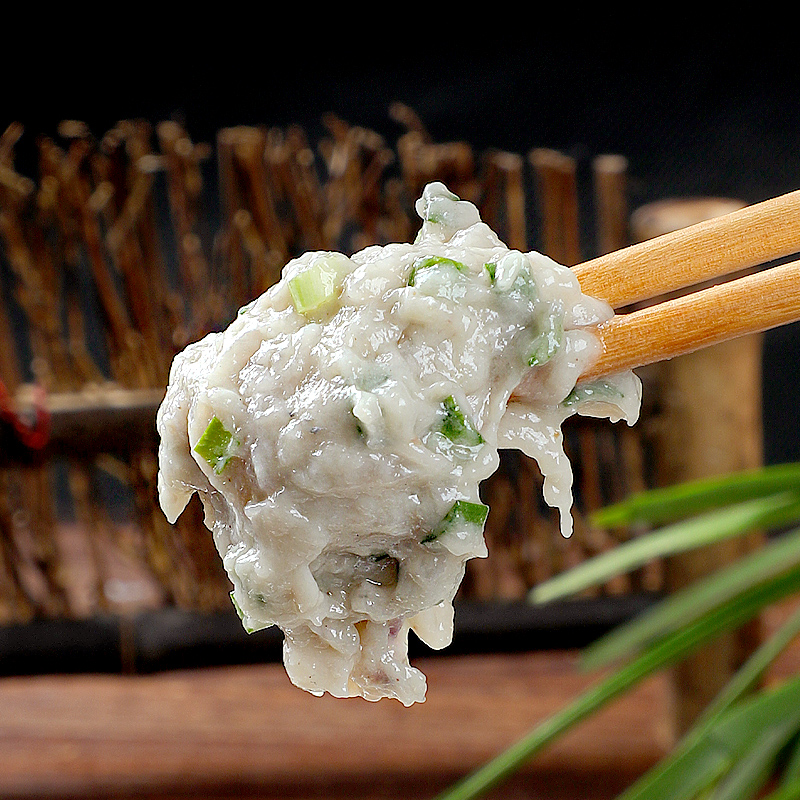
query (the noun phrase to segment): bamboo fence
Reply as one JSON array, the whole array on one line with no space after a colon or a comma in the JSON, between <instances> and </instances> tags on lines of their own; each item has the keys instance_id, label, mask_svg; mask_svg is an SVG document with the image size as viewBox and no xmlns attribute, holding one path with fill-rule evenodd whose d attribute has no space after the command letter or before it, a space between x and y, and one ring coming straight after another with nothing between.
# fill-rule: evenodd
<instances>
[{"instance_id":1,"label":"bamboo fence","mask_svg":"<svg viewBox=\"0 0 800 800\"><path fill-rule=\"evenodd\" d=\"M0 135L0 261L2 284L0 372L4 394L3 460L0 469L0 624L21 623L38 618L84 618L103 613L128 614L169 606L210 612L229 608L228 585L196 498L175 525L169 525L158 507L155 489L157 466L152 412L166 382L171 359L186 343L227 324L239 308L274 282L287 259L311 249L356 250L370 244L411 240L418 227L412 204L427 181L439 180L478 205L484 218L512 248L541 250L566 265L629 244L627 162L620 154L601 155L586 164L565 153L534 147L526 155L494 150L479 153L466 142L434 142L413 109L395 103L388 112L400 129L396 142L330 114L323 118L325 135L313 142L301 127L240 126L221 129L212 143L197 143L180 123L125 120L98 136L79 121L64 121L53 136L35 134L36 177L20 174L15 153L27 133L16 123ZM490 602L521 601L533 585L637 532L599 531L587 522L591 510L653 483L660 394L647 391L641 424L633 428L585 419L568 420L564 440L575 469L576 533L567 541L558 534L556 514L541 501L541 478L535 463L516 452L503 452L499 471L481 489L492 509L486 532L491 558L470 561L460 598ZM598 589L598 595L659 591L665 586L663 565L653 564ZM37 442L36 410L47 429ZM645 369L643 378L648 386L658 375Z\"/></svg>"}]
</instances>

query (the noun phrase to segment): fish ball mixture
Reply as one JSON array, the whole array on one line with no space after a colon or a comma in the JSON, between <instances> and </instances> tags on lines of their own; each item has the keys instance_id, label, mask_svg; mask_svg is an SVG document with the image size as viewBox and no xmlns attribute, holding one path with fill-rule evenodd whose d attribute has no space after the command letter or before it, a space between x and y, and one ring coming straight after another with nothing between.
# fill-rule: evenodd
<instances>
[{"instance_id":1,"label":"fish ball mixture","mask_svg":"<svg viewBox=\"0 0 800 800\"><path fill-rule=\"evenodd\" d=\"M425 699L426 679L407 659L409 630L432 648L444 648L453 638L453 601L469 558L488 556L483 531L489 508L480 501L479 485L497 469L499 448L517 448L536 460L544 476L544 500L559 510L563 536L571 535L572 476L560 433L563 420L576 413L636 422L642 389L632 372L583 386L577 379L600 350L593 328L614 314L604 302L583 295L573 272L539 253L510 250L480 218L477 207L432 182L415 204L423 224L414 242L368 247L348 257L336 252L309 252L285 265L280 281L243 309L229 327L192 344L175 358L159 415L159 501L168 520L175 521L195 491L202 499L206 521L233 586L232 600L249 632L277 624L284 632L284 664L291 681L311 693L396 699L407 706ZM513 394L525 377L525 393Z\"/></svg>"}]
</instances>

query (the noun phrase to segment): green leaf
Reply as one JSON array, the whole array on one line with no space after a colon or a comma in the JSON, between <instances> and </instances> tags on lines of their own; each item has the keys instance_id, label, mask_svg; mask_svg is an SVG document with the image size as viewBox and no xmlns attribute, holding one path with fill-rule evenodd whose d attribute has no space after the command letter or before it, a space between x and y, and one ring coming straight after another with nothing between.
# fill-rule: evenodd
<instances>
[{"instance_id":1,"label":"green leaf","mask_svg":"<svg viewBox=\"0 0 800 800\"><path fill-rule=\"evenodd\" d=\"M553 313L543 315L535 328L536 335L528 349L528 365L532 367L542 365L550 361L562 345L564 336L563 319L558 310Z\"/></svg>"},{"instance_id":2,"label":"green leaf","mask_svg":"<svg viewBox=\"0 0 800 800\"><path fill-rule=\"evenodd\" d=\"M690 750L697 745L730 709L755 686L775 659L800 633L800 610L798 610L768 639L754 652L726 685L704 710L668 755L638 780L623 796L627 800L651 797L660 797L659 792L663 790L663 775L670 770L677 770L676 775L685 772L683 761Z\"/></svg>"},{"instance_id":3,"label":"green leaf","mask_svg":"<svg viewBox=\"0 0 800 800\"><path fill-rule=\"evenodd\" d=\"M679 661L698 648L726 631L735 629L754 617L764 606L783 598L796 590L800 569L787 575L782 575L750 588L701 617L694 620L646 648L639 656L624 664L598 683L590 687L567 706L543 722L509 748L440 795L438 800L472 800L514 773L523 764L576 725L656 671ZM704 766L711 778L718 778L724 771L715 760Z\"/></svg>"},{"instance_id":4,"label":"green leaf","mask_svg":"<svg viewBox=\"0 0 800 800\"><path fill-rule=\"evenodd\" d=\"M789 749L788 755L781 779L781 784L790 784L796 781L800 783L800 735Z\"/></svg>"},{"instance_id":5,"label":"green leaf","mask_svg":"<svg viewBox=\"0 0 800 800\"><path fill-rule=\"evenodd\" d=\"M577 593L660 558L718 542L731 537L743 535L760 528L786 524L800 520L800 498L792 492L743 502L730 507L712 511L692 519L679 522L655 532L632 539L555 577L536 586L529 594L530 603L543 603Z\"/></svg>"},{"instance_id":6,"label":"green leaf","mask_svg":"<svg viewBox=\"0 0 800 800\"><path fill-rule=\"evenodd\" d=\"M751 697L730 709L699 735L692 737L690 744L679 748L670 760L624 792L617 800L687 800L712 787L714 791L708 796L718 800L751 797L766 777L779 752L800 724L800 678Z\"/></svg>"},{"instance_id":7,"label":"green leaf","mask_svg":"<svg viewBox=\"0 0 800 800\"><path fill-rule=\"evenodd\" d=\"M637 783L617 798L617 800L690 800L711 787L730 769L732 762L724 750L711 746L693 748L678 752L672 760L647 783Z\"/></svg>"},{"instance_id":8,"label":"green leaf","mask_svg":"<svg viewBox=\"0 0 800 800\"><path fill-rule=\"evenodd\" d=\"M594 669L631 654L659 637L663 636L700 617L712 609L729 601L737 595L787 573L795 577L794 590L800 589L800 575L797 570L800 563L800 528L779 537L759 550L670 596L656 606L616 629L584 650L582 661L585 669Z\"/></svg>"},{"instance_id":9,"label":"green leaf","mask_svg":"<svg viewBox=\"0 0 800 800\"><path fill-rule=\"evenodd\" d=\"M788 618L778 630L758 647L698 718L692 728L697 737L713 725L726 711L755 686L773 662L791 643L800 633L800 608Z\"/></svg>"},{"instance_id":10,"label":"green leaf","mask_svg":"<svg viewBox=\"0 0 800 800\"><path fill-rule=\"evenodd\" d=\"M795 778L794 780L781 784L781 786L773 792L764 796L761 800L800 800L800 778Z\"/></svg>"},{"instance_id":11,"label":"green leaf","mask_svg":"<svg viewBox=\"0 0 800 800\"><path fill-rule=\"evenodd\" d=\"M620 400L622 395L617 387L605 380L597 380L578 384L562 402L562 405L570 407L589 400L602 401L609 401Z\"/></svg>"},{"instance_id":12,"label":"green leaf","mask_svg":"<svg viewBox=\"0 0 800 800\"><path fill-rule=\"evenodd\" d=\"M469 416L465 414L458 405L454 397L448 396L440 405L438 418L432 429L423 437L423 442L432 450L443 455L452 461L466 461L475 459L485 440Z\"/></svg>"},{"instance_id":13,"label":"green leaf","mask_svg":"<svg viewBox=\"0 0 800 800\"><path fill-rule=\"evenodd\" d=\"M708 800L749 800L754 797L772 775L775 763L779 753L796 732L800 723L800 711L794 711L787 714L782 718L758 730L758 736L743 750L727 776L723 779L710 796ZM744 724L750 723L747 719Z\"/></svg>"},{"instance_id":14,"label":"green leaf","mask_svg":"<svg viewBox=\"0 0 800 800\"><path fill-rule=\"evenodd\" d=\"M620 526L637 522L659 524L685 518L710 509L789 490L800 491L800 463L776 465L715 477L691 481L677 486L650 490L634 494L620 503L608 506L596 512L592 517L592 523L605 528Z\"/></svg>"}]
</instances>

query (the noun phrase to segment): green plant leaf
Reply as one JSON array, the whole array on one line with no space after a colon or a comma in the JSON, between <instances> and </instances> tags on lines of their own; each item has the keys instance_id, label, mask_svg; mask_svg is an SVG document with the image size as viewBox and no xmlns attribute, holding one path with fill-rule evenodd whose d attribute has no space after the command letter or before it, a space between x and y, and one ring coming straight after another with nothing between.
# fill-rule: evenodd
<instances>
[{"instance_id":1,"label":"green plant leaf","mask_svg":"<svg viewBox=\"0 0 800 800\"><path fill-rule=\"evenodd\" d=\"M797 731L800 720L800 711L796 710L760 730L758 736L743 751L728 774L718 785L708 800L751 800L765 784L772 774L778 754Z\"/></svg>"},{"instance_id":2,"label":"green plant leaf","mask_svg":"<svg viewBox=\"0 0 800 800\"><path fill-rule=\"evenodd\" d=\"M800 800L800 777L783 784L773 792L764 796L761 800Z\"/></svg>"},{"instance_id":3,"label":"green plant leaf","mask_svg":"<svg viewBox=\"0 0 800 800\"><path fill-rule=\"evenodd\" d=\"M645 649L639 656L624 664L598 683L590 687L567 706L540 724L509 748L440 795L438 800L470 800L479 796L517 770L527 760L551 744L566 732L655 671L678 662L695 649L724 632L735 629L754 617L764 606L783 598L795 590L800 573L799 569L788 574L782 574L751 587L697 619L691 621Z\"/></svg>"},{"instance_id":4,"label":"green plant leaf","mask_svg":"<svg viewBox=\"0 0 800 800\"><path fill-rule=\"evenodd\" d=\"M788 749L788 754L781 779L781 784L789 784L796 781L800 782L800 737L799 735Z\"/></svg>"},{"instance_id":5,"label":"green plant leaf","mask_svg":"<svg viewBox=\"0 0 800 800\"><path fill-rule=\"evenodd\" d=\"M800 521L800 497L793 493L782 493L777 495L748 500L729 507L711 511L694 518L675 523L650 534L633 539L554 577L533 588L528 597L530 602L543 603L577 593L660 558L718 542L728 538L743 535L758 529L778 526Z\"/></svg>"},{"instance_id":6,"label":"green plant leaf","mask_svg":"<svg viewBox=\"0 0 800 800\"><path fill-rule=\"evenodd\" d=\"M800 609L798 609L775 633L759 646L695 721L690 729L664 758L637 781L622 797L626 800L658 796L654 786L658 787L666 772L676 769L682 771L681 761L686 755L719 721L725 713L754 687L772 663L800 633ZM793 776L800 778L800 771L793 773L790 763L785 772L788 780ZM796 766L800 770L800 757Z\"/></svg>"},{"instance_id":7,"label":"green plant leaf","mask_svg":"<svg viewBox=\"0 0 800 800\"><path fill-rule=\"evenodd\" d=\"M706 478L660 489L653 489L634 494L619 503L608 506L595 512L591 518L593 523L604 528L621 526L638 522L654 524L660 524L686 518L711 509L788 490L800 490L800 462L768 466L711 478Z\"/></svg>"},{"instance_id":8,"label":"green plant leaf","mask_svg":"<svg viewBox=\"0 0 800 800\"><path fill-rule=\"evenodd\" d=\"M582 663L585 669L594 669L630 655L660 637L700 617L712 609L728 601L740 593L789 572L795 582L793 589L800 590L800 528L777 538L757 551L705 578L671 595L654 607L590 645L582 653Z\"/></svg>"},{"instance_id":9,"label":"green plant leaf","mask_svg":"<svg viewBox=\"0 0 800 800\"><path fill-rule=\"evenodd\" d=\"M711 725L704 728L702 735L692 738L691 744L680 747L666 765L660 765L656 772L639 781L623 793L617 800L688 800L707 790L712 790L707 796L716 800L739 800L752 797L769 775L778 753L800 726L800 679L793 679L776 688L761 692L729 709Z\"/></svg>"},{"instance_id":10,"label":"green plant leaf","mask_svg":"<svg viewBox=\"0 0 800 800\"><path fill-rule=\"evenodd\" d=\"M695 736L699 736L710 727L735 703L754 687L777 657L785 650L800 633L800 608L781 625L782 626L758 647L697 719L692 727Z\"/></svg>"}]
</instances>

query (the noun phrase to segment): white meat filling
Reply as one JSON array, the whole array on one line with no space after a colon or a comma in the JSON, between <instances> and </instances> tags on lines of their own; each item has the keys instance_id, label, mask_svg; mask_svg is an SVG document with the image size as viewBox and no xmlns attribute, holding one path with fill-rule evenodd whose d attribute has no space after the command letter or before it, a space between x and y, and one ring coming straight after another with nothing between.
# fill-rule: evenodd
<instances>
[{"instance_id":1,"label":"white meat filling","mask_svg":"<svg viewBox=\"0 0 800 800\"><path fill-rule=\"evenodd\" d=\"M593 327L614 315L606 304L582 294L573 272L540 254L509 250L480 218L475 206L452 195L441 183L432 183L416 203L423 227L413 243L369 247L349 257L331 252L309 252L287 264L278 283L244 309L225 331L210 334L175 357L165 398L158 415L160 503L170 522L177 518L195 491L202 499L208 524L233 586L232 598L248 632L276 624L284 631L284 662L291 681L311 693L397 699L406 705L425 700L426 678L407 660L409 630L433 648L447 647L453 636L453 602L469 558L487 556L483 530L488 508L481 503L478 486L498 468L498 448L518 448L536 460L544 477L544 500L560 511L562 534L571 535L572 475L562 444L561 424L577 412L636 422L641 386L632 372L576 389L579 376L599 351ZM524 402L511 394L525 378Z\"/></svg>"}]
</instances>

